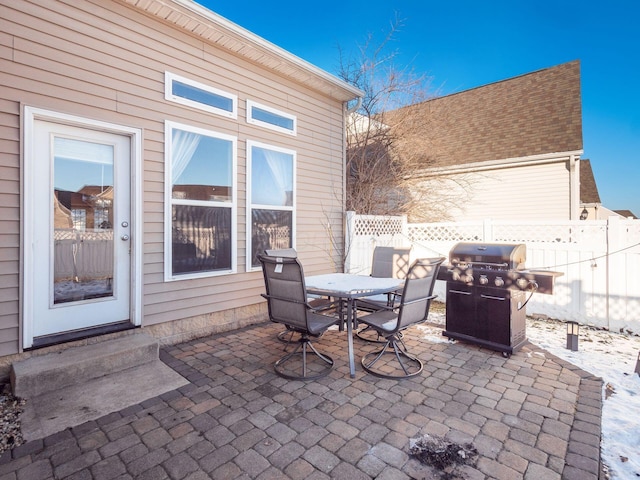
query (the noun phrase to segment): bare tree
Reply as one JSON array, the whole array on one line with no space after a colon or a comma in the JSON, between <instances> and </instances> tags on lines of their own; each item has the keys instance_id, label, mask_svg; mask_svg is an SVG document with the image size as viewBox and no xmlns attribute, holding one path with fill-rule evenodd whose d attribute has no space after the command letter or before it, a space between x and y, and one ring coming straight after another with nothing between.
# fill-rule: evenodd
<instances>
[{"instance_id":1,"label":"bare tree","mask_svg":"<svg viewBox=\"0 0 640 480\"><path fill-rule=\"evenodd\" d=\"M388 215L406 214L412 221L436 221L445 219L448 204L456 201L442 196L436 185L442 180L426 179L419 173L434 165L434 150L429 134L429 116L417 114L418 110L415 106L435 96L432 86L432 77L416 73L412 67L397 67L396 62L399 52L392 49L394 39L402 27L402 21L396 18L381 43L376 44L374 36L370 35L355 56L340 55L339 77L366 92L360 105L347 121L347 169L346 208L361 214Z\"/></svg>"}]
</instances>

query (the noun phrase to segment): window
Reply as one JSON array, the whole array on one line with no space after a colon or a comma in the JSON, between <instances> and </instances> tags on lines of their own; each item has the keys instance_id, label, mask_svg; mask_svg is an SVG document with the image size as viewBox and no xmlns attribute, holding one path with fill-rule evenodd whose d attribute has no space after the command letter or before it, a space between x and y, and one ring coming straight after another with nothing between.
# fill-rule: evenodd
<instances>
[{"instance_id":1,"label":"window","mask_svg":"<svg viewBox=\"0 0 640 480\"><path fill-rule=\"evenodd\" d=\"M266 106L258 104L250 100L247 100L247 122L251 124L260 126L292 135L296 135L296 117L294 116Z\"/></svg>"},{"instance_id":2,"label":"window","mask_svg":"<svg viewBox=\"0 0 640 480\"><path fill-rule=\"evenodd\" d=\"M249 141L247 145L248 212L247 217L251 223L251 227L247 229L247 250L248 254L247 265L248 270L259 267L258 254L263 253L265 249L277 249L294 247L295 229L295 152L280 148Z\"/></svg>"},{"instance_id":3,"label":"window","mask_svg":"<svg viewBox=\"0 0 640 480\"><path fill-rule=\"evenodd\" d=\"M165 276L167 280L234 272L236 268L236 161L237 141L234 137L171 122L166 122L166 203Z\"/></svg>"},{"instance_id":4,"label":"window","mask_svg":"<svg viewBox=\"0 0 640 480\"><path fill-rule=\"evenodd\" d=\"M87 217L85 209L71 209L71 216L74 229L80 231L86 231L86 217Z\"/></svg>"},{"instance_id":5,"label":"window","mask_svg":"<svg viewBox=\"0 0 640 480\"><path fill-rule=\"evenodd\" d=\"M231 118L237 118L237 96L198 82L173 74L169 72L165 72L165 98L168 100Z\"/></svg>"}]
</instances>

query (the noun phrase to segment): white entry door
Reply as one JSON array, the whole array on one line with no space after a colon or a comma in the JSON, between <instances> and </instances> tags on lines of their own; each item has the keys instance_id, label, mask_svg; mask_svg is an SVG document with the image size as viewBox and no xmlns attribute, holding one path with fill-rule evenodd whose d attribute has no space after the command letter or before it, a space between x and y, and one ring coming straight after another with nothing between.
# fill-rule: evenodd
<instances>
[{"instance_id":1,"label":"white entry door","mask_svg":"<svg viewBox=\"0 0 640 480\"><path fill-rule=\"evenodd\" d=\"M33 290L29 296L32 338L85 329L130 319L131 271L131 140L129 136L41 120L34 120L31 154L27 155L30 191L33 198L33 207L26 212L26 220L31 229L28 262L25 266L25 274Z\"/></svg>"}]
</instances>

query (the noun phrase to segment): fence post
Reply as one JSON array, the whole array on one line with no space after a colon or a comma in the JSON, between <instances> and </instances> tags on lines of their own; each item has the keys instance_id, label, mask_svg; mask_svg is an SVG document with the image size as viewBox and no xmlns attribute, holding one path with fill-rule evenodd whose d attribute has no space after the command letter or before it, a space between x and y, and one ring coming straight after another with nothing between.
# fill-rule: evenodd
<instances>
[{"instance_id":1,"label":"fence post","mask_svg":"<svg viewBox=\"0 0 640 480\"><path fill-rule=\"evenodd\" d=\"M409 241L408 221L407 215L402 215L401 234L403 238L403 241L405 244L408 239Z\"/></svg>"},{"instance_id":2,"label":"fence post","mask_svg":"<svg viewBox=\"0 0 640 480\"><path fill-rule=\"evenodd\" d=\"M614 216L609 216L607 220L606 270L606 307L607 325L610 330L614 329L616 330L623 326L623 319L620 314L626 310L620 304L622 299L626 297L625 288L626 279L621 277L621 272L625 271L624 259L624 254L620 253L616 253L622 248L622 235L620 217Z\"/></svg>"},{"instance_id":3,"label":"fence post","mask_svg":"<svg viewBox=\"0 0 640 480\"><path fill-rule=\"evenodd\" d=\"M347 273L351 271L352 257L352 252L351 252L355 236L355 226L356 212L352 211L347 211L345 217L345 246L344 244L345 252L345 262L343 266L343 271Z\"/></svg>"},{"instance_id":4,"label":"fence post","mask_svg":"<svg viewBox=\"0 0 640 480\"><path fill-rule=\"evenodd\" d=\"M493 241L493 235L492 220L490 219L485 219L483 222L483 241L485 242L489 242Z\"/></svg>"}]
</instances>

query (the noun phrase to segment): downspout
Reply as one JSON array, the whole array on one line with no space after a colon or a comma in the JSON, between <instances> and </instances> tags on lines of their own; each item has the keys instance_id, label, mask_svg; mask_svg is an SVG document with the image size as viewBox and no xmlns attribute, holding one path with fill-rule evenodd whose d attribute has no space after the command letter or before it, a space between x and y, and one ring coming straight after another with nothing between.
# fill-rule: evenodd
<instances>
[{"instance_id":1,"label":"downspout","mask_svg":"<svg viewBox=\"0 0 640 480\"><path fill-rule=\"evenodd\" d=\"M571 155L569 159L570 183L570 220L575 220L579 219L580 195L580 175L579 156Z\"/></svg>"},{"instance_id":2,"label":"downspout","mask_svg":"<svg viewBox=\"0 0 640 480\"><path fill-rule=\"evenodd\" d=\"M346 109L346 113L347 115L352 113L359 109L360 108L362 104L363 98L362 96L358 96L356 99L357 101L356 105L354 107L348 108ZM345 102L345 107L347 103L348 102Z\"/></svg>"}]
</instances>

